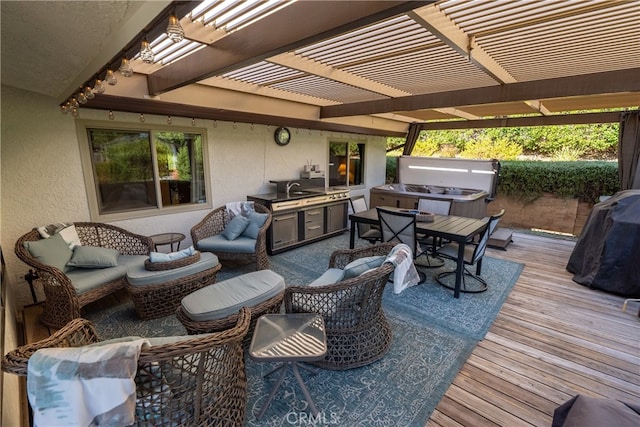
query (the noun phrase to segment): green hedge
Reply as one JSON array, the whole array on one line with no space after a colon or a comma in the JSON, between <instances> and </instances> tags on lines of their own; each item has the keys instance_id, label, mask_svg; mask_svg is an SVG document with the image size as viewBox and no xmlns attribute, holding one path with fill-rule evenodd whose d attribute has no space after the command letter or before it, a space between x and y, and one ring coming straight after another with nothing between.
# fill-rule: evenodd
<instances>
[{"instance_id":1,"label":"green hedge","mask_svg":"<svg viewBox=\"0 0 640 427\"><path fill-rule=\"evenodd\" d=\"M551 193L559 197L576 198L587 203L597 203L600 196L613 194L620 190L617 162L590 162L586 161L560 162L532 161L502 161L498 189L498 193L513 197L517 197L529 202L539 198L544 193Z\"/></svg>"},{"instance_id":2,"label":"green hedge","mask_svg":"<svg viewBox=\"0 0 640 427\"><path fill-rule=\"evenodd\" d=\"M497 193L521 199L527 202L532 202L546 193L550 193L560 197L575 198L588 203L597 203L601 195L611 195L620 190L617 162L595 161L573 161L559 162L537 161L501 161L501 169ZM387 156L387 182L394 182L396 174L396 156Z\"/></svg>"}]
</instances>

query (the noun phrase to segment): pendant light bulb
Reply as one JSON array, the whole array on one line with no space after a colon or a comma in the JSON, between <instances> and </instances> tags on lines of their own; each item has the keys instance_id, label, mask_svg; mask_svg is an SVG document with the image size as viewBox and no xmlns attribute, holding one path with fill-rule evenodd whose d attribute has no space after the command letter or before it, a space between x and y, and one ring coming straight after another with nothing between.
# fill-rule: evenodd
<instances>
[{"instance_id":1,"label":"pendant light bulb","mask_svg":"<svg viewBox=\"0 0 640 427\"><path fill-rule=\"evenodd\" d=\"M140 55L140 57L142 61L148 64L152 64L154 61L154 54L151 48L149 43L146 38L144 38L141 44Z\"/></svg>"},{"instance_id":2,"label":"pendant light bulb","mask_svg":"<svg viewBox=\"0 0 640 427\"><path fill-rule=\"evenodd\" d=\"M119 71L124 77L131 77L133 74L133 69L129 61L126 57L123 57Z\"/></svg>"},{"instance_id":3,"label":"pendant light bulb","mask_svg":"<svg viewBox=\"0 0 640 427\"><path fill-rule=\"evenodd\" d=\"M184 38L184 31L180 24L179 20L175 14L173 14L169 17L169 21L166 32L167 33L167 37L175 43L181 42Z\"/></svg>"},{"instance_id":4,"label":"pendant light bulb","mask_svg":"<svg viewBox=\"0 0 640 427\"><path fill-rule=\"evenodd\" d=\"M95 94L101 94L105 92L105 88L104 83L102 80L98 79L96 79L93 90L94 95Z\"/></svg>"},{"instance_id":5,"label":"pendant light bulb","mask_svg":"<svg viewBox=\"0 0 640 427\"><path fill-rule=\"evenodd\" d=\"M94 93L89 86L85 86L87 87L84 87L83 92L84 96L88 99L92 99L95 97Z\"/></svg>"},{"instance_id":6,"label":"pendant light bulb","mask_svg":"<svg viewBox=\"0 0 640 427\"><path fill-rule=\"evenodd\" d=\"M112 86L117 84L117 80L114 74L113 70L109 69L106 73L105 80L109 85L113 85Z\"/></svg>"}]
</instances>

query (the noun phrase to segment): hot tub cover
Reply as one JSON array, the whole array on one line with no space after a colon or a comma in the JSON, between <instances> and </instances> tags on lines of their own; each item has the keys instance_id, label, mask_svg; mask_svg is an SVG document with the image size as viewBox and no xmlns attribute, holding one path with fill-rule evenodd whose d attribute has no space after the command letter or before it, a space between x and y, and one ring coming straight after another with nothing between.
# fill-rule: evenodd
<instances>
[{"instance_id":1,"label":"hot tub cover","mask_svg":"<svg viewBox=\"0 0 640 427\"><path fill-rule=\"evenodd\" d=\"M623 296L636 298L640 297L640 190L625 190L617 193L609 199L595 205L590 213L580 237L571 255L566 268L569 272L574 273L573 280L580 284Z\"/></svg>"}]
</instances>

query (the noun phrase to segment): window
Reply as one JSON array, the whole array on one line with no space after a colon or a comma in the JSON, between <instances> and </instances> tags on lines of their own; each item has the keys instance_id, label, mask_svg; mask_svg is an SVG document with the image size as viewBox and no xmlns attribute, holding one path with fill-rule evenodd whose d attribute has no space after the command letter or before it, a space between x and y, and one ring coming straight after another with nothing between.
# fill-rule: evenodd
<instances>
[{"instance_id":1,"label":"window","mask_svg":"<svg viewBox=\"0 0 640 427\"><path fill-rule=\"evenodd\" d=\"M86 128L95 196L95 205L91 216L101 216L122 213L128 213L122 217L145 216L148 210L175 210L179 207L200 207L207 202L203 156L203 133L175 131L124 129ZM130 215L138 211L138 215Z\"/></svg>"},{"instance_id":2,"label":"window","mask_svg":"<svg viewBox=\"0 0 640 427\"><path fill-rule=\"evenodd\" d=\"M330 142L329 147L329 186L355 186L364 184L364 171L365 143L341 142Z\"/></svg>"}]
</instances>

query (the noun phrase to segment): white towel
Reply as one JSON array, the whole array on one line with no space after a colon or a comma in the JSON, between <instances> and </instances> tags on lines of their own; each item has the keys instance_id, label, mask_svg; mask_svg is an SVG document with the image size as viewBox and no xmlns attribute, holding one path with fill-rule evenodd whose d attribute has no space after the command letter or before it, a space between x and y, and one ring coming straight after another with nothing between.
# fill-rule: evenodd
<instances>
[{"instance_id":1,"label":"white towel","mask_svg":"<svg viewBox=\"0 0 640 427\"><path fill-rule=\"evenodd\" d=\"M140 350L144 344L149 345L146 339L138 339L133 341L69 348L49 348L38 350L30 357L28 365L27 388L29 401L33 410L34 425L38 427L53 426L89 426L93 425L116 426L130 425L135 422L136 389L135 378Z\"/></svg>"},{"instance_id":2,"label":"white towel","mask_svg":"<svg viewBox=\"0 0 640 427\"><path fill-rule=\"evenodd\" d=\"M419 284L420 279L414 264L412 252L408 245L404 244L399 244L394 246L384 262L391 262L395 266L394 275L394 288L393 293L398 294L407 288Z\"/></svg>"},{"instance_id":3,"label":"white towel","mask_svg":"<svg viewBox=\"0 0 640 427\"><path fill-rule=\"evenodd\" d=\"M248 217L249 213L254 211L254 201L240 201L238 202L231 202L226 204L226 209L229 215L229 220L238 215L242 215Z\"/></svg>"},{"instance_id":4,"label":"white towel","mask_svg":"<svg viewBox=\"0 0 640 427\"><path fill-rule=\"evenodd\" d=\"M195 254L195 250L193 246L187 248L179 251L168 253L150 252L149 257L150 262L154 263L157 262L167 262L184 258Z\"/></svg>"}]
</instances>

